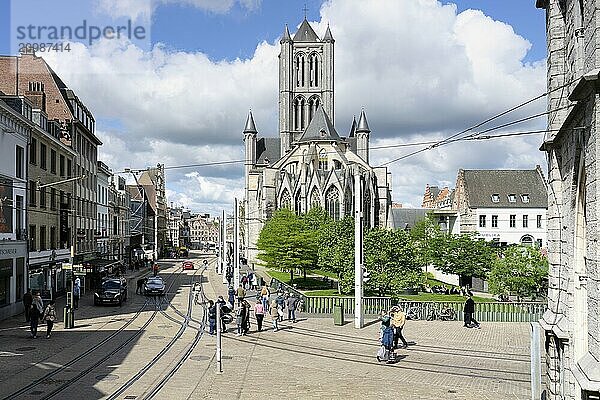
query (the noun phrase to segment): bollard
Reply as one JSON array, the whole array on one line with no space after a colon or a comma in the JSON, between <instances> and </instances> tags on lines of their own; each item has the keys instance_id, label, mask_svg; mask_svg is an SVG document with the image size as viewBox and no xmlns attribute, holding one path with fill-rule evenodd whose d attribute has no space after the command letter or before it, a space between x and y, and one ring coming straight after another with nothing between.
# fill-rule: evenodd
<instances>
[{"instance_id":1,"label":"bollard","mask_svg":"<svg viewBox=\"0 0 600 400\"><path fill-rule=\"evenodd\" d=\"M64 316L64 328L67 329L72 329L74 326L74 311L72 307L68 306L67 305L64 309L63 318Z\"/></svg>"}]
</instances>

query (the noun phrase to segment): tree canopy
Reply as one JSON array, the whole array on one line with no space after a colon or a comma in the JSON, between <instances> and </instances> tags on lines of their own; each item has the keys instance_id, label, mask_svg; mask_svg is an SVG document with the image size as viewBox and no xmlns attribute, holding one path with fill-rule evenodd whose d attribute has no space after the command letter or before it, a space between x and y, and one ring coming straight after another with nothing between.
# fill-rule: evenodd
<instances>
[{"instance_id":1,"label":"tree canopy","mask_svg":"<svg viewBox=\"0 0 600 400\"><path fill-rule=\"evenodd\" d=\"M520 297L537 297L543 292L548 274L548 262L546 257L537 248L530 246L520 246L511 246L504 251L502 257L497 259L490 273L488 282L490 291L495 294L504 294L502 295L514 294Z\"/></svg>"},{"instance_id":2,"label":"tree canopy","mask_svg":"<svg viewBox=\"0 0 600 400\"><path fill-rule=\"evenodd\" d=\"M495 261L496 255L489 243L483 240L475 238L474 235L466 234L449 234L438 236L432 240L430 254L432 263L441 271L450 274L454 274L462 276L471 276L486 279L487 275Z\"/></svg>"}]
</instances>

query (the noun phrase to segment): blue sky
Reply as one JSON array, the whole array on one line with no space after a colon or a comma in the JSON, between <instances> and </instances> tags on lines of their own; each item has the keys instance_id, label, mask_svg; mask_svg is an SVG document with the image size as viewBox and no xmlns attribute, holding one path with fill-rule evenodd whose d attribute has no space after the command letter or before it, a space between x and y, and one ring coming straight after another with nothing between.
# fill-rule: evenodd
<instances>
[{"instance_id":1,"label":"blue sky","mask_svg":"<svg viewBox=\"0 0 600 400\"><path fill-rule=\"evenodd\" d=\"M308 9L307 16L308 20L317 20L319 16L319 9L324 0L262 0L261 6L255 10L249 10L236 3L228 13L218 14L189 6L174 4L161 4L154 13L151 29L153 43L160 42L165 44L171 49L187 51L203 51L213 60L243 58L249 58L254 51L258 42L265 40L272 42L281 34L284 22L292 27L300 22L304 13L304 5ZM490 17L510 24L517 33L532 42L532 48L524 61L536 61L544 58L546 50L545 44L544 11L535 8L534 1L520 0L457 0L442 2L456 4L459 11L471 8L481 10ZM10 29L10 1L2 0L0 4L0 54L6 54L10 52L8 40ZM32 0L12 0L17 4L29 4ZM34 15L48 15L42 12ZM79 5L82 0L76 0Z\"/></svg>"}]
</instances>

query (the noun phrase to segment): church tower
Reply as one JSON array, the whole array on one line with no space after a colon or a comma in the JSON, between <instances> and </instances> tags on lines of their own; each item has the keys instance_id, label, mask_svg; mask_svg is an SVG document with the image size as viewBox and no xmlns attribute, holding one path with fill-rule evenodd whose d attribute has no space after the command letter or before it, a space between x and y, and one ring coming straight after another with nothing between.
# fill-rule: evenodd
<instances>
[{"instance_id":1,"label":"church tower","mask_svg":"<svg viewBox=\"0 0 600 400\"><path fill-rule=\"evenodd\" d=\"M323 38L319 38L309 23L305 18L292 39L290 35L287 25L280 43L282 48L279 57L279 89L280 94L279 105L279 128L281 140L281 156L291 149L292 143L298 140L308 125L319 106L323 106L325 112L334 124L334 95L333 81L334 67L333 63L334 55L334 39L328 26Z\"/></svg>"}]
</instances>

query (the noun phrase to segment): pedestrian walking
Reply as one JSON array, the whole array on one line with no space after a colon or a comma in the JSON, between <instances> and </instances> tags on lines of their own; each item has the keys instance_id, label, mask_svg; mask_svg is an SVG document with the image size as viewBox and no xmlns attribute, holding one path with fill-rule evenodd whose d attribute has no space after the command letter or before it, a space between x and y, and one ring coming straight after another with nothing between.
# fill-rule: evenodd
<instances>
[{"instance_id":1,"label":"pedestrian walking","mask_svg":"<svg viewBox=\"0 0 600 400\"><path fill-rule=\"evenodd\" d=\"M257 323L257 331L262 331L262 325L265 311L263 306L262 299L258 299L254 307L254 312Z\"/></svg>"},{"instance_id":2,"label":"pedestrian walking","mask_svg":"<svg viewBox=\"0 0 600 400\"><path fill-rule=\"evenodd\" d=\"M408 347L408 344L404 337L402 333L403 328L406 322L406 316L400 307L394 306L390 312L391 320L391 324L393 328L394 332L394 336L393 340L394 342L394 349L398 349L398 341L401 340L404 348Z\"/></svg>"},{"instance_id":3,"label":"pedestrian walking","mask_svg":"<svg viewBox=\"0 0 600 400\"><path fill-rule=\"evenodd\" d=\"M156 276L157 276L157 275L159 271L159 266L157 262L156 264L153 260L152 263L152 267L153 275Z\"/></svg>"},{"instance_id":4,"label":"pedestrian walking","mask_svg":"<svg viewBox=\"0 0 600 400\"><path fill-rule=\"evenodd\" d=\"M263 285L261 291L261 298L263 306L265 312L268 312L269 310L269 306L270 292L266 285Z\"/></svg>"},{"instance_id":5,"label":"pedestrian walking","mask_svg":"<svg viewBox=\"0 0 600 400\"><path fill-rule=\"evenodd\" d=\"M37 307L39 312L39 317L43 313L44 305L43 306L43 301L41 297L40 292L35 292L33 296L32 306L33 305Z\"/></svg>"},{"instance_id":6,"label":"pedestrian walking","mask_svg":"<svg viewBox=\"0 0 600 400\"><path fill-rule=\"evenodd\" d=\"M282 322L283 320L285 305L285 299L283 295L283 292L278 292L278 296L276 297L275 302L279 317L279 318Z\"/></svg>"},{"instance_id":7,"label":"pedestrian walking","mask_svg":"<svg viewBox=\"0 0 600 400\"><path fill-rule=\"evenodd\" d=\"M274 299L270 306L270 316L272 320L273 329L274 333L278 331L278 321L279 317L280 317L278 308L276 303Z\"/></svg>"},{"instance_id":8,"label":"pedestrian walking","mask_svg":"<svg viewBox=\"0 0 600 400\"><path fill-rule=\"evenodd\" d=\"M33 300L33 296L31 292L31 289L28 289L26 293L23 296L23 303L25 315L26 322L30 322L30 310Z\"/></svg>"},{"instance_id":9,"label":"pedestrian walking","mask_svg":"<svg viewBox=\"0 0 600 400\"><path fill-rule=\"evenodd\" d=\"M136 294L144 294L144 286L147 281L147 278L138 278L136 282Z\"/></svg>"},{"instance_id":10,"label":"pedestrian walking","mask_svg":"<svg viewBox=\"0 0 600 400\"><path fill-rule=\"evenodd\" d=\"M285 304L288 311L288 322L290 319L294 323L296 323L296 314L295 314L297 302L298 302L298 300L292 293L286 300Z\"/></svg>"},{"instance_id":11,"label":"pedestrian walking","mask_svg":"<svg viewBox=\"0 0 600 400\"><path fill-rule=\"evenodd\" d=\"M248 277L249 276L246 275L242 276L241 283L242 287L246 290L248 290Z\"/></svg>"},{"instance_id":12,"label":"pedestrian walking","mask_svg":"<svg viewBox=\"0 0 600 400\"><path fill-rule=\"evenodd\" d=\"M253 272L251 280L251 285L253 290L258 290L258 281L257 274Z\"/></svg>"},{"instance_id":13,"label":"pedestrian walking","mask_svg":"<svg viewBox=\"0 0 600 400\"><path fill-rule=\"evenodd\" d=\"M208 316L209 322L209 334L213 336L216 332L216 328L217 308L216 310L217 305L211 300L209 300Z\"/></svg>"},{"instance_id":14,"label":"pedestrian walking","mask_svg":"<svg viewBox=\"0 0 600 400\"><path fill-rule=\"evenodd\" d=\"M237 310L236 315L237 332L237 336L241 336L245 333L243 332L244 316L245 312L242 305L240 304Z\"/></svg>"},{"instance_id":15,"label":"pedestrian walking","mask_svg":"<svg viewBox=\"0 0 600 400\"><path fill-rule=\"evenodd\" d=\"M469 294L465 302L464 309L464 327L471 328L475 328L480 329L480 324L474 319L475 307L475 303L471 295Z\"/></svg>"},{"instance_id":16,"label":"pedestrian walking","mask_svg":"<svg viewBox=\"0 0 600 400\"><path fill-rule=\"evenodd\" d=\"M37 337L37 333L39 321L41 314L41 313L36 303L34 301L30 307L30 325L31 337L35 339Z\"/></svg>"},{"instance_id":17,"label":"pedestrian walking","mask_svg":"<svg viewBox=\"0 0 600 400\"><path fill-rule=\"evenodd\" d=\"M251 307L250 303L246 300L243 300L242 304L243 314L244 312L243 319L243 332L244 334L248 334L250 329L250 311Z\"/></svg>"},{"instance_id":18,"label":"pedestrian walking","mask_svg":"<svg viewBox=\"0 0 600 400\"><path fill-rule=\"evenodd\" d=\"M217 300L216 301L216 305L217 307L221 307L221 321L220 319L221 327L221 332L224 333L227 331L227 327L225 321L224 314L229 313L231 309L227 308L226 303L223 297L224 296L218 296Z\"/></svg>"},{"instance_id":19,"label":"pedestrian walking","mask_svg":"<svg viewBox=\"0 0 600 400\"><path fill-rule=\"evenodd\" d=\"M246 295L246 291L241 283L240 284L236 292L237 297L238 301L238 306L240 306Z\"/></svg>"},{"instance_id":20,"label":"pedestrian walking","mask_svg":"<svg viewBox=\"0 0 600 400\"><path fill-rule=\"evenodd\" d=\"M55 301L51 300L44 311L43 315L42 320L46 322L47 327L46 334L46 338L49 339L51 335L51 333L54 323L57 319L57 315L55 307Z\"/></svg>"},{"instance_id":21,"label":"pedestrian walking","mask_svg":"<svg viewBox=\"0 0 600 400\"><path fill-rule=\"evenodd\" d=\"M229 296L229 305L230 303L232 308L235 304L235 289L233 289L233 286L229 286L229 290L228 288L227 293Z\"/></svg>"},{"instance_id":22,"label":"pedestrian walking","mask_svg":"<svg viewBox=\"0 0 600 400\"><path fill-rule=\"evenodd\" d=\"M393 339L394 335L393 330L390 323L390 315L384 315L381 317L380 338L381 347L379 350L377 356L377 361L385 361L388 363L393 363L395 360L395 356L393 344Z\"/></svg>"},{"instance_id":23,"label":"pedestrian walking","mask_svg":"<svg viewBox=\"0 0 600 400\"><path fill-rule=\"evenodd\" d=\"M80 289L81 291L80 284L80 278L78 277L74 280L73 287L73 305L74 309L78 309L79 302L80 296Z\"/></svg>"}]
</instances>

